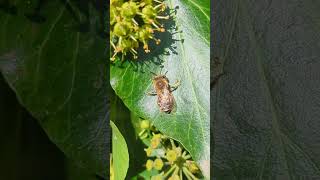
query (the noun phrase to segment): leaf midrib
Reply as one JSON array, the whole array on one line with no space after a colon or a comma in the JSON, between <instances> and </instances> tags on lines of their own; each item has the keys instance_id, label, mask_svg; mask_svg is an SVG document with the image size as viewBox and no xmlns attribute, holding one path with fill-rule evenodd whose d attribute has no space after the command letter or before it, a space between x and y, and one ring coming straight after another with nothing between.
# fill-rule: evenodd
<instances>
[{"instance_id":1,"label":"leaf midrib","mask_svg":"<svg viewBox=\"0 0 320 180\"><path fill-rule=\"evenodd\" d=\"M194 1L190 0L186 0L190 2L191 3L187 3L192 5L201 11L205 16L206 18L206 22L207 20L209 24L210 22L210 17L203 11L201 6L197 4ZM194 32L193 33L198 35L200 39L201 38L207 45L210 45L210 38L209 40L200 33L199 28L198 30L194 28L190 29ZM171 5L170 9L174 9L172 5L172 1L170 0L170 5ZM209 28L209 33L210 31L210 24L207 25L209 26L205 26ZM204 28L206 27L201 27ZM209 35L210 37L210 34Z\"/></svg>"},{"instance_id":2,"label":"leaf midrib","mask_svg":"<svg viewBox=\"0 0 320 180\"><path fill-rule=\"evenodd\" d=\"M196 3L192 0L186 0L189 1L192 5L193 3L193 6L197 8L203 13L206 18L206 19L210 21L210 19L209 15L208 15L204 12L203 7L202 7Z\"/></svg>"},{"instance_id":3,"label":"leaf midrib","mask_svg":"<svg viewBox=\"0 0 320 180\"><path fill-rule=\"evenodd\" d=\"M292 178L291 174L289 172L290 168L289 167L288 161L285 154L285 150L281 135L281 129L279 124L279 120L278 113L275 107L275 104L273 96L270 89L270 86L267 80L265 70L263 66L262 61L263 57L260 55L261 49L255 39L254 33L250 27L249 24L250 23L252 24L250 20L249 16L245 9L246 5L243 5L239 0L239 9L242 9L243 14L248 21L245 24L249 37L249 41L256 47L256 51L254 51L256 57L258 71L262 80L262 83L264 87L265 91L266 98L268 101L271 109L272 121L272 134L279 138L279 144L281 147L281 156L284 157L285 161L286 169L288 170L286 173L288 177ZM271 142L272 144L273 140L271 137L270 144ZM258 177L262 176L259 173ZM267 155L266 153L265 156Z\"/></svg>"}]
</instances>

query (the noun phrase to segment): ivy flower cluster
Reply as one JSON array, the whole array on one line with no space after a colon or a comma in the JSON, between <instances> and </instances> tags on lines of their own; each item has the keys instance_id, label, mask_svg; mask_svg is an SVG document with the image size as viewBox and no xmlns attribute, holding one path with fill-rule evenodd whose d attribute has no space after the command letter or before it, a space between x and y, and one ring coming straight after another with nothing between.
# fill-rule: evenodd
<instances>
[{"instance_id":1,"label":"ivy flower cluster","mask_svg":"<svg viewBox=\"0 0 320 180\"><path fill-rule=\"evenodd\" d=\"M161 19L169 19L169 16L162 16L159 14L163 14L166 9L166 4L161 0L110 0L110 23L111 27L110 38L110 42L113 54L110 61L115 61L117 55L122 54L121 61L128 53L132 54L133 58L136 59L138 58L138 54L137 50L142 43L145 53L149 53L150 51L148 44L150 40L154 40L158 44L160 43L160 39L155 38L154 34L156 31L161 32L165 32L163 25L158 21Z\"/></svg>"},{"instance_id":2,"label":"ivy flower cluster","mask_svg":"<svg viewBox=\"0 0 320 180\"><path fill-rule=\"evenodd\" d=\"M187 178L189 180L195 180L199 179L203 177L199 168L195 161L193 161L191 155L184 149L182 145L172 139L157 131L155 127L151 125L150 121L146 120L142 120L140 123L141 133L140 131L139 136L144 142L148 142L148 146L145 150L148 159L145 164L146 170L150 171L154 169L157 170L158 174L152 176L150 180L161 180L165 179L172 180L179 180Z\"/></svg>"}]
</instances>

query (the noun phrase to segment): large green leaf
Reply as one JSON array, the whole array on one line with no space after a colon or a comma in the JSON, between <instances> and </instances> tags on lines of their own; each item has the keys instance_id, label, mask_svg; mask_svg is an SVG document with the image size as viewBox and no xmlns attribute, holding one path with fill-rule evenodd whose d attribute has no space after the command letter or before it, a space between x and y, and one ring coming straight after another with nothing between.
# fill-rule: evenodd
<instances>
[{"instance_id":1,"label":"large green leaf","mask_svg":"<svg viewBox=\"0 0 320 180\"><path fill-rule=\"evenodd\" d=\"M115 124L111 121L110 120L110 124L112 129L112 150L114 178L114 179L119 180L124 180L126 176L129 165L129 157L128 148L125 140L121 133Z\"/></svg>"},{"instance_id":2,"label":"large green leaf","mask_svg":"<svg viewBox=\"0 0 320 180\"><path fill-rule=\"evenodd\" d=\"M214 74L223 69L224 73L211 91L211 97L213 102L212 113L214 128L214 175L219 180L225 180L273 179L277 180L292 179L320 179L320 126L319 122L320 80L320 60L320 38L319 33L320 5L319 1L306 0L302 1L279 0L275 1L251 1L247 0L229 1L220 0L215 4L215 31L214 35L216 39L213 49L213 55L219 58L221 63L214 67Z\"/></svg>"},{"instance_id":3,"label":"large green leaf","mask_svg":"<svg viewBox=\"0 0 320 180\"><path fill-rule=\"evenodd\" d=\"M102 12L97 11L90 2L79 4L75 1L66 1L70 3L60 1L8 1L12 4L2 3L0 11L0 70L18 97L19 101L37 118L49 137L67 156L93 172L106 175L108 163L108 135L107 130L108 124L107 89L108 85L107 78L107 61L106 40L99 35L102 28Z\"/></svg>"},{"instance_id":4,"label":"large green leaf","mask_svg":"<svg viewBox=\"0 0 320 180\"><path fill-rule=\"evenodd\" d=\"M194 158L200 165L205 175L209 177L210 140L209 95L210 91L209 87L210 75L210 51L209 47L210 35L209 15L210 9L210 5L208 0L196 0L192 1L184 0L173 0L168 2L169 6L177 11L171 20L164 24L168 32L159 34L162 42L159 46L152 46L150 55L139 55L139 62L135 63L124 62L122 66L116 65L111 66L110 82L116 93L124 102L127 107L136 114L141 117L152 120L155 126L165 134L181 142ZM156 72L160 72L161 67L159 61L163 67L162 72L168 71L167 76L172 84L177 80L181 80L181 85L177 90L173 92L176 102L176 111L169 114L161 113L156 103L156 97L147 96L146 93L152 91L151 71Z\"/></svg>"}]
</instances>

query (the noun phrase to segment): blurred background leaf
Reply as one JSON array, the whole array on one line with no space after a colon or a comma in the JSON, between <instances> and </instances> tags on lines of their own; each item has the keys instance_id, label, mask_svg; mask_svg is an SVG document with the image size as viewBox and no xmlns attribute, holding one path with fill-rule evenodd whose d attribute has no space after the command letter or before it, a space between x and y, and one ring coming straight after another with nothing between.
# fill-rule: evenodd
<instances>
[{"instance_id":1,"label":"blurred background leaf","mask_svg":"<svg viewBox=\"0 0 320 180\"><path fill-rule=\"evenodd\" d=\"M210 136L209 95L210 91L209 86L210 76L210 51L209 47L210 35L210 5L209 0L196 0L192 1L178 0L168 1L169 7L173 9L172 18L163 24L167 31L155 36L162 40L159 46L151 46L151 53L139 55L139 62L130 63L128 60L122 64L116 64L111 66L110 81L112 86L116 93L123 101L128 108L139 117L150 120L154 123L155 127L163 133L182 143L201 167L205 175L209 180ZM172 84L177 80L181 80L181 85L173 94L176 100L176 111L170 114L160 113L159 108L156 103L156 98L145 95L153 89L151 80L152 76L151 71L159 74L161 67L163 73L168 71L167 76Z\"/></svg>"},{"instance_id":2,"label":"blurred background leaf","mask_svg":"<svg viewBox=\"0 0 320 180\"><path fill-rule=\"evenodd\" d=\"M100 180L103 179L98 177L93 173L88 172L84 167L80 167L65 156L62 151L57 148L49 139L38 123L18 102L14 93L6 83L1 74L0 75L0 154L0 180L20 180L24 179L41 180L45 179L48 180Z\"/></svg>"},{"instance_id":3,"label":"blurred background leaf","mask_svg":"<svg viewBox=\"0 0 320 180\"><path fill-rule=\"evenodd\" d=\"M242 0L240 1L217 1L214 6L215 18L213 27L214 33L213 56L219 59L221 64L212 69L214 73L222 70L225 74L211 91L212 105L212 116L214 125L214 143L213 172L216 179L221 180L233 180L272 179L276 180L293 179L320 179L320 123L319 119L320 115L320 80L320 50L319 22L320 16L320 2L311 0L297 1L284 0L274 1L256 1Z\"/></svg>"},{"instance_id":4,"label":"blurred background leaf","mask_svg":"<svg viewBox=\"0 0 320 180\"><path fill-rule=\"evenodd\" d=\"M71 159L90 171L107 177L109 163L108 159L109 145L109 139L108 104L107 93L109 85L108 78L109 70L106 59L108 55L106 39L104 32L104 9L107 3L103 1L42 1L33 0L29 1L1 1L0 8L0 71L16 94L20 103L38 120L50 139Z\"/></svg>"}]
</instances>

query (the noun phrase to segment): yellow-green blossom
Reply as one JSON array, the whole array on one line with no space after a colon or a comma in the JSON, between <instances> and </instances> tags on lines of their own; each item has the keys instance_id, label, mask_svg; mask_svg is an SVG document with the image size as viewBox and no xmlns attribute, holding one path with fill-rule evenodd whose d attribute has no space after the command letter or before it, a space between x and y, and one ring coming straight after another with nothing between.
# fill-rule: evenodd
<instances>
[{"instance_id":1,"label":"yellow-green blossom","mask_svg":"<svg viewBox=\"0 0 320 180\"><path fill-rule=\"evenodd\" d=\"M150 157L152 153L152 148L150 147L146 148L148 149L144 149L146 153L147 156Z\"/></svg>"},{"instance_id":2,"label":"yellow-green blossom","mask_svg":"<svg viewBox=\"0 0 320 180\"><path fill-rule=\"evenodd\" d=\"M148 129L150 126L150 121L148 120L144 120L140 122L140 125L141 129Z\"/></svg>"},{"instance_id":3,"label":"yellow-green blossom","mask_svg":"<svg viewBox=\"0 0 320 180\"><path fill-rule=\"evenodd\" d=\"M146 168L148 171L152 170L153 166L153 161L149 159L148 159L146 163Z\"/></svg>"},{"instance_id":4,"label":"yellow-green blossom","mask_svg":"<svg viewBox=\"0 0 320 180\"><path fill-rule=\"evenodd\" d=\"M161 141L161 134L154 134L154 135L151 140L151 148L156 149L159 145Z\"/></svg>"},{"instance_id":5,"label":"yellow-green blossom","mask_svg":"<svg viewBox=\"0 0 320 180\"><path fill-rule=\"evenodd\" d=\"M166 157L169 162L172 163L177 159L177 152L174 150L168 150L166 154Z\"/></svg>"},{"instance_id":6,"label":"yellow-green blossom","mask_svg":"<svg viewBox=\"0 0 320 180\"><path fill-rule=\"evenodd\" d=\"M157 170L161 170L164 164L162 160L163 159L157 158L154 162L154 168Z\"/></svg>"}]
</instances>

